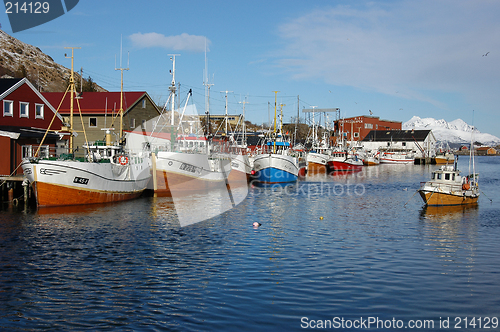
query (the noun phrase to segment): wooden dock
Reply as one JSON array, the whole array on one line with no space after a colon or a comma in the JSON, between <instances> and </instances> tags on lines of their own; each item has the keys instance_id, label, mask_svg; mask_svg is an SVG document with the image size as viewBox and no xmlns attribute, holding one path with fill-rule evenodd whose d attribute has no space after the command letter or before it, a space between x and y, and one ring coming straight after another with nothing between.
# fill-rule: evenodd
<instances>
[{"instance_id":1,"label":"wooden dock","mask_svg":"<svg viewBox=\"0 0 500 332\"><path fill-rule=\"evenodd\" d=\"M15 205L27 203L29 198L30 193L29 188L25 179L24 175L18 175L14 176L0 176L0 197L2 205L4 204Z\"/></svg>"}]
</instances>

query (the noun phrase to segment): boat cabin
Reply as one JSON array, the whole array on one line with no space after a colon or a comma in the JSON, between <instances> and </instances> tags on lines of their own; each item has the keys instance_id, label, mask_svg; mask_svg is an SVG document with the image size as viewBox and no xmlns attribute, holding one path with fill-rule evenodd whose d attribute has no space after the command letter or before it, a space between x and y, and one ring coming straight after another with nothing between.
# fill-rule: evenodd
<instances>
[{"instance_id":1,"label":"boat cabin","mask_svg":"<svg viewBox=\"0 0 500 332\"><path fill-rule=\"evenodd\" d=\"M462 177L459 174L461 173L457 170L455 170L453 166L442 166L437 170L432 172L431 179L433 182L454 183L459 183L462 181Z\"/></svg>"}]
</instances>

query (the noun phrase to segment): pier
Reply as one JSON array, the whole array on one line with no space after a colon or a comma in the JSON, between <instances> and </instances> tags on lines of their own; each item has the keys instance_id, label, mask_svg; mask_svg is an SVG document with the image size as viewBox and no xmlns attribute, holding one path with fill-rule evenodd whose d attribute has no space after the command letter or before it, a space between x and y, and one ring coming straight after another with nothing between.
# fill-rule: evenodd
<instances>
[{"instance_id":1,"label":"pier","mask_svg":"<svg viewBox=\"0 0 500 332\"><path fill-rule=\"evenodd\" d=\"M22 203L27 204L30 196L30 192L29 187L23 175L17 175L15 176L0 176L0 195L2 206L2 208L4 204L12 205L16 206Z\"/></svg>"}]
</instances>

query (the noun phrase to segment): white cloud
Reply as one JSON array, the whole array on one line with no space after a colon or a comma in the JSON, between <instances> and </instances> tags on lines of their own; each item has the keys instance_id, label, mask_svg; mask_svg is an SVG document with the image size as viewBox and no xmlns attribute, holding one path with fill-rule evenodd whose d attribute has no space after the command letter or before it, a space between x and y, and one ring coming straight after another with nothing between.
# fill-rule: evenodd
<instances>
[{"instance_id":1,"label":"white cloud","mask_svg":"<svg viewBox=\"0 0 500 332\"><path fill-rule=\"evenodd\" d=\"M202 36L190 35L186 33L182 33L181 35L173 36L166 36L162 34L153 32L149 33L136 33L129 36L129 38L135 46L141 48L160 47L176 51L181 51L204 52L206 46L207 50L211 42L206 37Z\"/></svg>"},{"instance_id":2,"label":"white cloud","mask_svg":"<svg viewBox=\"0 0 500 332\"><path fill-rule=\"evenodd\" d=\"M412 99L426 101L442 108L443 101L435 99L435 92L459 93L470 99L478 95L492 99L498 99L500 63L497 59L500 55L500 22L494 13L500 12L500 2L490 1L475 2L465 1L409 1L382 3L365 3L361 5L330 7L312 11L281 25L278 30L284 46L278 56L278 65L288 70L296 80L322 80L326 83L341 86L349 86ZM489 51L488 56L482 56Z\"/></svg>"}]
</instances>

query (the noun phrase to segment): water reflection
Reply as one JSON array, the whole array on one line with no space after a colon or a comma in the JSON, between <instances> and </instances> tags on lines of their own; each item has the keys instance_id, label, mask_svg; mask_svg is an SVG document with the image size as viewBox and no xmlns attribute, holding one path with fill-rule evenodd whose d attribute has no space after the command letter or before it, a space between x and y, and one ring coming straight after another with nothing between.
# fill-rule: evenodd
<instances>
[{"instance_id":1,"label":"water reflection","mask_svg":"<svg viewBox=\"0 0 500 332\"><path fill-rule=\"evenodd\" d=\"M173 225L179 225L183 227L209 219L221 214L233 208L242 202L248 193L248 186L232 186L228 188L224 185L205 192L195 193L187 195L173 192L171 197L155 197L151 206L152 215L157 218Z\"/></svg>"}]
</instances>

